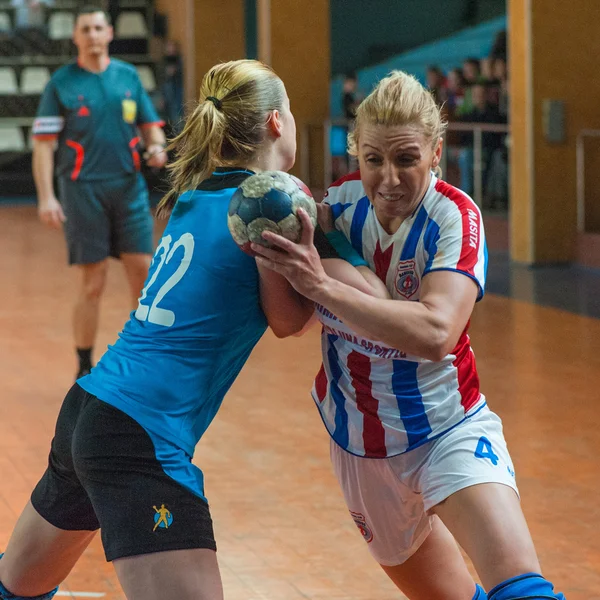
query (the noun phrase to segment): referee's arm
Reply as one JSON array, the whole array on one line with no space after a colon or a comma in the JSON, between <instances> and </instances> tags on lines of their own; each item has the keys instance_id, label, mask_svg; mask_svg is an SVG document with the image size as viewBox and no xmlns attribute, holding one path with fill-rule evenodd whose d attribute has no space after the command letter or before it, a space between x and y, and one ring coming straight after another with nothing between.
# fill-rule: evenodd
<instances>
[{"instance_id":1,"label":"referee's arm","mask_svg":"<svg viewBox=\"0 0 600 600\"><path fill-rule=\"evenodd\" d=\"M166 139L162 127L158 124L149 124L140 126L141 134L146 150L146 161L149 167L163 168L167 161L167 154L165 148Z\"/></svg>"},{"instance_id":2,"label":"referee's arm","mask_svg":"<svg viewBox=\"0 0 600 600\"><path fill-rule=\"evenodd\" d=\"M34 182L36 187L38 204L38 213L41 221L50 226L56 228L60 228L61 224L66 220L61 206L55 195L53 184L54 156L56 141L53 137L34 137L33 144L32 166Z\"/></svg>"}]
</instances>

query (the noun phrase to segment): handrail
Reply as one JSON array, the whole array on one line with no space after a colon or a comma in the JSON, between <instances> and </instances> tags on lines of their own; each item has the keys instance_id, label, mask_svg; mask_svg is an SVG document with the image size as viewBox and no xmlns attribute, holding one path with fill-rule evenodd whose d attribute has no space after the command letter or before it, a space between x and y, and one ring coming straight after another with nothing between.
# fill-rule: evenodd
<instances>
[{"instance_id":1,"label":"handrail","mask_svg":"<svg viewBox=\"0 0 600 600\"><path fill-rule=\"evenodd\" d=\"M474 200L481 207L483 198L483 167L482 134L487 133L510 134L510 125L506 124L471 122L453 122L448 122L447 131L472 131L474 138L474 159L473 163L474 177ZM310 158L308 154L310 146L309 139L309 132L311 127L323 128L324 174L323 189L327 189L332 182L332 158L330 150L330 143L331 127L336 126L348 127L350 123L347 119L336 118L326 120L320 123L308 123L305 127L301 141L302 155L302 176L305 181L310 181ZM444 144L441 165L442 171L446 172L447 158L447 151L446 144Z\"/></svg>"}]
</instances>

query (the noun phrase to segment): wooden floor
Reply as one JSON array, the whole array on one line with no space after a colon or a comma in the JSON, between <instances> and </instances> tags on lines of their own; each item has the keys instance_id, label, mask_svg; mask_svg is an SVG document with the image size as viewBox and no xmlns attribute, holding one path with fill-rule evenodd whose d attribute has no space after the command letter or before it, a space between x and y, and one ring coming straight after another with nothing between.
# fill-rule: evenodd
<instances>
[{"instance_id":1,"label":"wooden floor","mask_svg":"<svg viewBox=\"0 0 600 600\"><path fill-rule=\"evenodd\" d=\"M389 600L403 598L378 569L346 511L328 462L328 437L308 393L320 361L317 331L300 339L278 340L268 333L254 352L197 452L196 461L206 474L206 491L213 515L227 600ZM475 311L471 333L484 391L493 409L502 417L522 496L523 504L546 575L572 600L600 600L600 321L497 296L487 296ZM4 548L16 519L44 468L57 412L76 370L71 339L71 305L76 283L75 274L66 267L62 234L43 229L36 220L34 207L0 207L0 512L0 548ZM64 596L77 598L77 592L93 593L108 600L124 600L119 585L96 539L61 589ZM110 281L103 306L98 352L114 339L127 316L127 292L119 264L111 265Z\"/></svg>"}]
</instances>

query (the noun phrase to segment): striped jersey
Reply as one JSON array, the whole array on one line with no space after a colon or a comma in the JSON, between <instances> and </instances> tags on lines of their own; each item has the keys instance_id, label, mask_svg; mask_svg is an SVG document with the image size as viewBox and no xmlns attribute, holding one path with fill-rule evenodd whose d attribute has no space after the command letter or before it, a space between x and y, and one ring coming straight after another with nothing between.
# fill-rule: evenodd
<instances>
[{"instance_id":1,"label":"striped jersey","mask_svg":"<svg viewBox=\"0 0 600 600\"><path fill-rule=\"evenodd\" d=\"M317 304L317 314L322 324L322 342L323 364L315 380L312 394L329 433L338 444L352 454L374 458L390 457L415 448L443 434L474 414L485 405L466 326L454 350L441 361L435 362L405 353L401 348L392 348L383 343L361 337L325 308ZM430 185L420 204L394 234L388 234L379 223L357 172L347 176L332 185L324 201L331 206L336 228L345 234L357 251L386 285L393 299L405 302L419 302L423 277L431 272L445 270L459 272L475 281L479 289L478 300L484 296L487 256L481 213L470 197L432 174Z\"/></svg>"}]
</instances>

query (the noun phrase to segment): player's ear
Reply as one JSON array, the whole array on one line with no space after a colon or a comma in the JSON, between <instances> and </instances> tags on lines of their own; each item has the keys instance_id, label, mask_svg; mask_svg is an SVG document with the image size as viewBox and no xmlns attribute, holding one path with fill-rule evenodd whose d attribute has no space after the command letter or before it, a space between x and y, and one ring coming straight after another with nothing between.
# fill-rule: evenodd
<instances>
[{"instance_id":1,"label":"player's ear","mask_svg":"<svg viewBox=\"0 0 600 600\"><path fill-rule=\"evenodd\" d=\"M274 110L269 113L267 120L267 127L269 132L276 138L281 137L283 130L283 124L279 110Z\"/></svg>"},{"instance_id":2,"label":"player's ear","mask_svg":"<svg viewBox=\"0 0 600 600\"><path fill-rule=\"evenodd\" d=\"M108 30L109 43L113 41L114 37L114 27L111 25L109 25Z\"/></svg>"}]
</instances>

